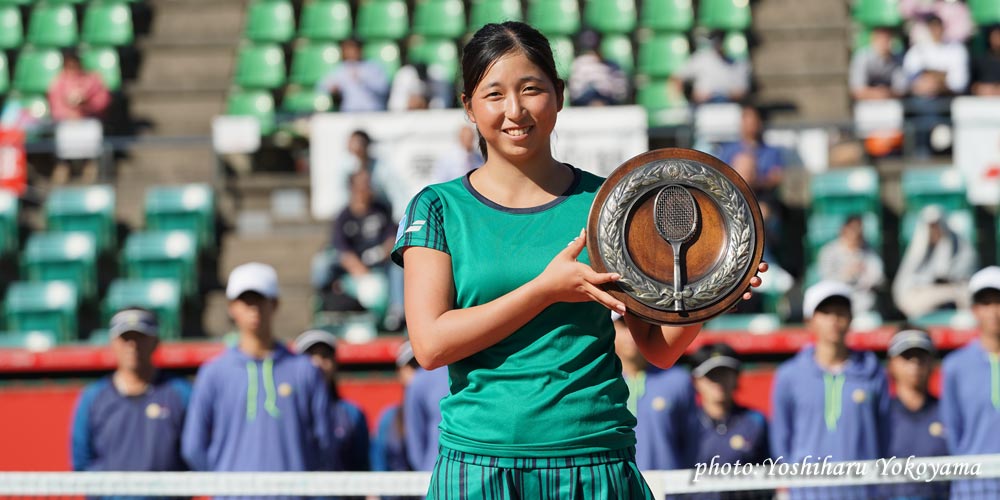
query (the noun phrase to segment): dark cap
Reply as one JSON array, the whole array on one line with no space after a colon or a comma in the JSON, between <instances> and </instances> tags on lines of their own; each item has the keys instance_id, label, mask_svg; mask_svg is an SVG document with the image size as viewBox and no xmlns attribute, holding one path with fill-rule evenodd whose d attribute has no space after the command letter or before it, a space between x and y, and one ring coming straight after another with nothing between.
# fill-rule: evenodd
<instances>
[{"instance_id":1,"label":"dark cap","mask_svg":"<svg viewBox=\"0 0 1000 500\"><path fill-rule=\"evenodd\" d=\"M741 370L741 363L737 357L735 350L725 343L706 344L698 349L692 356L692 375L696 377L703 377L715 368L730 368L737 371Z\"/></svg>"}]
</instances>

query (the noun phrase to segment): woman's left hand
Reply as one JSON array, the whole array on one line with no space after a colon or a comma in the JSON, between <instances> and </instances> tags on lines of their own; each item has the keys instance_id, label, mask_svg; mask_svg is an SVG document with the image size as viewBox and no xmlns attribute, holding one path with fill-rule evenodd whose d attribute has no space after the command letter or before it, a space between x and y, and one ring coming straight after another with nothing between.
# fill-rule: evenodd
<instances>
[{"instance_id":1,"label":"woman's left hand","mask_svg":"<svg viewBox=\"0 0 1000 500\"><path fill-rule=\"evenodd\" d=\"M752 296L752 288L760 287L762 280L759 274L767 272L769 265L765 262L761 262L758 267L758 271L756 275L751 279L750 284L751 288L747 289L743 295L743 300L749 300Z\"/></svg>"}]
</instances>

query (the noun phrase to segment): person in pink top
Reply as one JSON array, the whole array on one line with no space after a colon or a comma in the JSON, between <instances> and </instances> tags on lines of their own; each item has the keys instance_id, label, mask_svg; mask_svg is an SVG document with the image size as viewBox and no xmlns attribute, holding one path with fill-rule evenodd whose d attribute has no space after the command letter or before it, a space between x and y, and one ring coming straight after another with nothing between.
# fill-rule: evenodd
<instances>
[{"instance_id":1,"label":"person in pink top","mask_svg":"<svg viewBox=\"0 0 1000 500\"><path fill-rule=\"evenodd\" d=\"M63 52L63 67L61 71L54 79L48 90L48 96L53 120L58 121L88 118L101 118L111 102L110 93L97 73L89 72L84 69L77 53L71 49Z\"/></svg>"}]
</instances>

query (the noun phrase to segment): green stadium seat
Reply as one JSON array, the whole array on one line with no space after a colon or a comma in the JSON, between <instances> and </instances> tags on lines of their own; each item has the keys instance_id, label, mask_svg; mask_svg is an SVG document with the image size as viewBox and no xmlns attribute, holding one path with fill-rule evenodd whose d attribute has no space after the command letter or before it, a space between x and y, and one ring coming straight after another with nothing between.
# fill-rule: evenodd
<instances>
[{"instance_id":1,"label":"green stadium seat","mask_svg":"<svg viewBox=\"0 0 1000 500\"><path fill-rule=\"evenodd\" d=\"M350 3L346 0L317 0L304 4L300 20L299 33L301 37L311 40L324 41L339 41L350 37L353 31L353 21Z\"/></svg>"},{"instance_id":2,"label":"green stadium seat","mask_svg":"<svg viewBox=\"0 0 1000 500\"><path fill-rule=\"evenodd\" d=\"M471 0L470 11L469 31L472 32L477 30L486 24L491 23L501 23L508 20L515 21L520 21L524 19L520 0Z\"/></svg>"},{"instance_id":3,"label":"green stadium seat","mask_svg":"<svg viewBox=\"0 0 1000 500\"><path fill-rule=\"evenodd\" d=\"M639 79L636 84L636 103L646 110L648 117L648 122L651 127L680 125L688 121L690 113L687 102L683 95L672 92L669 88L667 80L663 79Z\"/></svg>"},{"instance_id":4,"label":"green stadium seat","mask_svg":"<svg viewBox=\"0 0 1000 500\"><path fill-rule=\"evenodd\" d=\"M50 118L50 110L47 96L43 93L27 93L16 90L7 95L4 106L18 107L29 116L32 121L39 123L46 123ZM41 139L45 132L45 127L39 127L25 131L27 143Z\"/></svg>"},{"instance_id":5,"label":"green stadium seat","mask_svg":"<svg viewBox=\"0 0 1000 500\"><path fill-rule=\"evenodd\" d=\"M306 87L313 87L324 76L335 68L341 59L340 48L333 42L311 42L305 41L296 46L293 53L289 78L289 83L300 85Z\"/></svg>"},{"instance_id":6,"label":"green stadium seat","mask_svg":"<svg viewBox=\"0 0 1000 500\"><path fill-rule=\"evenodd\" d=\"M995 0L968 0L968 4L974 21L978 26L986 26L1000 23L1000 4Z\"/></svg>"},{"instance_id":7,"label":"green stadium seat","mask_svg":"<svg viewBox=\"0 0 1000 500\"><path fill-rule=\"evenodd\" d=\"M148 189L145 198L145 219L146 229L157 231L186 230L195 234L197 249L212 251L216 246L216 207L214 190L208 184L190 184L174 186L155 186Z\"/></svg>"},{"instance_id":8,"label":"green stadium seat","mask_svg":"<svg viewBox=\"0 0 1000 500\"><path fill-rule=\"evenodd\" d=\"M52 190L49 194L44 206L48 232L65 232L82 231L94 235L99 254L109 252L117 245L116 226L114 215L116 199L114 188L108 185L96 185L83 187L65 187Z\"/></svg>"},{"instance_id":9,"label":"green stadium seat","mask_svg":"<svg viewBox=\"0 0 1000 500\"><path fill-rule=\"evenodd\" d=\"M426 37L449 38L458 38L466 32L465 9L462 0L417 0L414 9L414 15L411 33L421 35Z\"/></svg>"},{"instance_id":10,"label":"green stadium seat","mask_svg":"<svg viewBox=\"0 0 1000 500\"><path fill-rule=\"evenodd\" d=\"M550 38L558 36L566 37L575 35L580 29L581 21L580 17L579 6L576 0L529 0L527 13L528 23Z\"/></svg>"},{"instance_id":11,"label":"green stadium seat","mask_svg":"<svg viewBox=\"0 0 1000 500\"><path fill-rule=\"evenodd\" d=\"M245 89L275 89L280 87L285 83L286 75L284 52L279 46L272 44L251 44L243 47L238 53L236 72L234 80L237 85Z\"/></svg>"},{"instance_id":12,"label":"green stadium seat","mask_svg":"<svg viewBox=\"0 0 1000 500\"><path fill-rule=\"evenodd\" d=\"M51 82L62 68L62 55L58 50L50 48L43 48L27 47L20 51L14 72L13 89L28 94L46 94Z\"/></svg>"},{"instance_id":13,"label":"green stadium seat","mask_svg":"<svg viewBox=\"0 0 1000 500\"><path fill-rule=\"evenodd\" d=\"M274 104L274 99L270 92L263 90L231 90L227 98L226 115L251 116L258 119L262 136L270 135L276 127Z\"/></svg>"},{"instance_id":14,"label":"green stadium seat","mask_svg":"<svg viewBox=\"0 0 1000 500\"><path fill-rule=\"evenodd\" d=\"M901 25L903 20L898 5L898 0L856 0L852 9L852 18L864 27L889 26L893 27Z\"/></svg>"},{"instance_id":15,"label":"green stadium seat","mask_svg":"<svg viewBox=\"0 0 1000 500\"><path fill-rule=\"evenodd\" d=\"M0 189L0 256L5 256L17 252L19 244L19 225L20 203L18 197L12 192Z\"/></svg>"},{"instance_id":16,"label":"green stadium seat","mask_svg":"<svg viewBox=\"0 0 1000 500\"><path fill-rule=\"evenodd\" d=\"M771 333L781 327L781 321L779 315L772 313L727 313L716 317L705 323L704 327L706 331L730 331L747 332L757 334Z\"/></svg>"},{"instance_id":17,"label":"green stadium seat","mask_svg":"<svg viewBox=\"0 0 1000 500\"><path fill-rule=\"evenodd\" d=\"M25 349L29 351L38 352L45 351L55 346L58 342L55 335L51 332L47 331L39 331L17 332L5 331L0 333L0 348L17 349Z\"/></svg>"},{"instance_id":18,"label":"green stadium seat","mask_svg":"<svg viewBox=\"0 0 1000 500\"><path fill-rule=\"evenodd\" d=\"M584 22L587 26L601 33L608 34L626 34L634 31L637 24L637 12L634 0L586 0L583 15Z\"/></svg>"},{"instance_id":19,"label":"green stadium seat","mask_svg":"<svg viewBox=\"0 0 1000 500\"><path fill-rule=\"evenodd\" d=\"M945 219L949 228L957 234L965 237L975 244L978 240L978 235L973 210L968 208L959 208L957 209L948 209ZM899 243L901 252L905 250L911 240L919 220L921 209L913 209L907 208L904 213L899 228Z\"/></svg>"},{"instance_id":20,"label":"green stadium seat","mask_svg":"<svg viewBox=\"0 0 1000 500\"><path fill-rule=\"evenodd\" d=\"M0 95L5 94L10 88L10 76L8 67L6 54L0 51Z\"/></svg>"},{"instance_id":21,"label":"green stadium seat","mask_svg":"<svg viewBox=\"0 0 1000 500\"><path fill-rule=\"evenodd\" d=\"M72 5L66 4L40 3L33 8L30 18L27 35L27 41L35 46L64 48L74 46L78 41L78 34L76 13Z\"/></svg>"},{"instance_id":22,"label":"green stadium seat","mask_svg":"<svg viewBox=\"0 0 1000 500\"><path fill-rule=\"evenodd\" d=\"M554 36L549 38L556 66L557 72L560 78L568 79L572 67L572 63L575 57L575 48L573 42L569 37L561 36Z\"/></svg>"},{"instance_id":23,"label":"green stadium seat","mask_svg":"<svg viewBox=\"0 0 1000 500\"><path fill-rule=\"evenodd\" d=\"M750 28L751 22L751 14L749 0L700 0L698 11L698 24L703 27L711 29L720 29L730 31L744 31Z\"/></svg>"},{"instance_id":24,"label":"green stadium seat","mask_svg":"<svg viewBox=\"0 0 1000 500\"><path fill-rule=\"evenodd\" d=\"M405 37L409 32L408 10L405 0L361 0L358 5L356 24L356 34L358 38L365 41L378 40L399 40Z\"/></svg>"},{"instance_id":25,"label":"green stadium seat","mask_svg":"<svg viewBox=\"0 0 1000 500\"><path fill-rule=\"evenodd\" d=\"M448 39L425 39L421 37L414 37L414 42L410 45L408 55L410 62L423 63L430 68L436 66L450 81L454 81L459 75L459 69L460 65L458 49L453 41Z\"/></svg>"},{"instance_id":26,"label":"green stadium seat","mask_svg":"<svg viewBox=\"0 0 1000 500\"><path fill-rule=\"evenodd\" d=\"M909 320L916 326L925 328L936 327L946 327L955 329L966 330L976 328L976 320L971 311L949 310L940 310Z\"/></svg>"},{"instance_id":27,"label":"green stadium seat","mask_svg":"<svg viewBox=\"0 0 1000 500\"><path fill-rule=\"evenodd\" d=\"M310 114L320 112L333 111L333 103L330 95L325 93L317 92L311 87L304 88L297 86L288 86L282 100L281 107L282 111L298 115L303 114Z\"/></svg>"},{"instance_id":28,"label":"green stadium seat","mask_svg":"<svg viewBox=\"0 0 1000 500\"><path fill-rule=\"evenodd\" d=\"M18 6L11 4L0 4L0 49L6 50L18 48L24 43L24 33L22 16Z\"/></svg>"},{"instance_id":29,"label":"green stadium seat","mask_svg":"<svg viewBox=\"0 0 1000 500\"><path fill-rule=\"evenodd\" d=\"M677 33L667 33L663 34L657 34L641 40L638 45L638 72L652 78L667 78L684 65L690 56L690 45L685 35Z\"/></svg>"},{"instance_id":30,"label":"green stadium seat","mask_svg":"<svg viewBox=\"0 0 1000 500\"><path fill-rule=\"evenodd\" d=\"M933 204L939 205L947 210L964 209L968 207L965 184L962 172L955 168L950 167L926 168L908 168L903 170L901 186L907 210L918 210L925 206Z\"/></svg>"},{"instance_id":31,"label":"green stadium seat","mask_svg":"<svg viewBox=\"0 0 1000 500\"><path fill-rule=\"evenodd\" d=\"M257 43L287 43L294 37L296 32L293 6L289 0L264 0L252 3L249 7L244 32L244 38Z\"/></svg>"},{"instance_id":32,"label":"green stadium seat","mask_svg":"<svg viewBox=\"0 0 1000 500\"><path fill-rule=\"evenodd\" d=\"M874 167L868 166L856 167L836 168L814 175L810 183L812 200L812 213L836 213L843 214L880 213L881 206L879 177Z\"/></svg>"},{"instance_id":33,"label":"green stadium seat","mask_svg":"<svg viewBox=\"0 0 1000 500\"><path fill-rule=\"evenodd\" d=\"M807 222L806 242L807 258L810 263L815 261L822 246L838 237L842 226L850 213L842 212L834 213L814 213L809 216ZM877 214L872 212L860 213L862 220L863 234L866 241L875 249L881 249L883 240L881 220Z\"/></svg>"},{"instance_id":34,"label":"green stadium seat","mask_svg":"<svg viewBox=\"0 0 1000 500\"><path fill-rule=\"evenodd\" d=\"M35 2L35 0L0 0L0 5L28 6Z\"/></svg>"},{"instance_id":35,"label":"green stadium seat","mask_svg":"<svg viewBox=\"0 0 1000 500\"><path fill-rule=\"evenodd\" d=\"M49 281L47 282L14 282L9 287L4 304L5 326L7 331L28 332L37 331L50 332L58 342L63 343L73 341L77 338L78 322L79 296L77 286L70 281Z\"/></svg>"},{"instance_id":36,"label":"green stadium seat","mask_svg":"<svg viewBox=\"0 0 1000 500\"><path fill-rule=\"evenodd\" d=\"M134 31L131 10L127 2L121 1L92 2L87 8L84 15L82 37L82 42L97 46L125 46L131 44L134 39Z\"/></svg>"},{"instance_id":37,"label":"green stadium seat","mask_svg":"<svg viewBox=\"0 0 1000 500\"><path fill-rule=\"evenodd\" d=\"M723 43L723 49L726 55L735 60L740 61L746 60L749 56L749 44L745 34L738 31L731 31L726 34Z\"/></svg>"},{"instance_id":38,"label":"green stadium seat","mask_svg":"<svg viewBox=\"0 0 1000 500\"><path fill-rule=\"evenodd\" d=\"M363 59L375 61L382 65L390 81L401 65L401 55L399 45L395 42L391 40L372 40L364 43L362 50L362 55Z\"/></svg>"},{"instance_id":39,"label":"green stadium seat","mask_svg":"<svg viewBox=\"0 0 1000 500\"><path fill-rule=\"evenodd\" d=\"M178 281L183 297L192 299L197 295L199 283L198 277L197 238L191 231L149 231L132 233L126 241L123 253L123 275L131 279L171 279Z\"/></svg>"},{"instance_id":40,"label":"green stadium seat","mask_svg":"<svg viewBox=\"0 0 1000 500\"><path fill-rule=\"evenodd\" d=\"M113 92L119 90L122 84L122 75L119 56L117 50L111 47L85 47L80 49L80 56L83 67L88 70L98 73L101 77L106 87Z\"/></svg>"},{"instance_id":41,"label":"green stadium seat","mask_svg":"<svg viewBox=\"0 0 1000 500\"><path fill-rule=\"evenodd\" d=\"M181 337L181 320L182 298L181 288L176 281L169 279L115 279L110 285L101 310L103 323L107 324L114 313L124 308L138 306L154 311L158 318L160 330L160 337L167 340L174 340Z\"/></svg>"},{"instance_id":42,"label":"green stadium seat","mask_svg":"<svg viewBox=\"0 0 1000 500\"><path fill-rule=\"evenodd\" d=\"M605 59L618 65L621 70L627 75L631 76L635 69L635 57L631 40L625 35L609 34L602 37L600 46L601 52Z\"/></svg>"},{"instance_id":43,"label":"green stadium seat","mask_svg":"<svg viewBox=\"0 0 1000 500\"><path fill-rule=\"evenodd\" d=\"M78 285L82 303L95 300L97 296L97 247L92 234L83 232L50 233L39 232L31 235L26 244L22 259L22 278L31 281L54 281L63 280L72 282Z\"/></svg>"},{"instance_id":44,"label":"green stadium seat","mask_svg":"<svg viewBox=\"0 0 1000 500\"><path fill-rule=\"evenodd\" d=\"M641 27L660 32L687 33L694 25L694 12L691 0L643 0L639 23Z\"/></svg>"}]
</instances>

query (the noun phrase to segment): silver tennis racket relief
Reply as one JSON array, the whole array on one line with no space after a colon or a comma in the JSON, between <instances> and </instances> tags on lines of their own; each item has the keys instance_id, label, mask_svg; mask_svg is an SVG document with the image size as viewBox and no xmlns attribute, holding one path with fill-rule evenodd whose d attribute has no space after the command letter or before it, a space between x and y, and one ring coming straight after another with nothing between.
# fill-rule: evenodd
<instances>
[{"instance_id":1,"label":"silver tennis racket relief","mask_svg":"<svg viewBox=\"0 0 1000 500\"><path fill-rule=\"evenodd\" d=\"M698 216L695 200L688 189L676 184L671 184L660 190L654 201L654 210L655 226L659 234L672 246L673 254L675 301L675 311L683 311L683 286L681 270L681 250L683 246L694 234L697 226Z\"/></svg>"}]
</instances>

